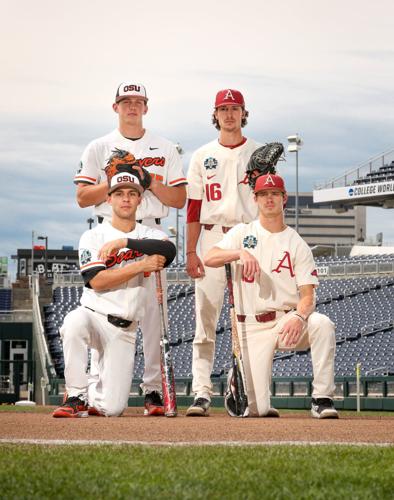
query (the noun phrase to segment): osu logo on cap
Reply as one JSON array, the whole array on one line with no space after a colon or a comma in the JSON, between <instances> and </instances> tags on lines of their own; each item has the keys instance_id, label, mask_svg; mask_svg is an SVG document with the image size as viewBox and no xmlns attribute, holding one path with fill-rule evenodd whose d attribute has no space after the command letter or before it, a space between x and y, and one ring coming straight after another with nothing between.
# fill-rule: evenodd
<instances>
[{"instance_id":1,"label":"osu logo on cap","mask_svg":"<svg viewBox=\"0 0 394 500\"><path fill-rule=\"evenodd\" d=\"M141 90L141 86L137 85L127 85L123 87L123 91L125 92L129 92L133 91L140 92Z\"/></svg>"}]
</instances>

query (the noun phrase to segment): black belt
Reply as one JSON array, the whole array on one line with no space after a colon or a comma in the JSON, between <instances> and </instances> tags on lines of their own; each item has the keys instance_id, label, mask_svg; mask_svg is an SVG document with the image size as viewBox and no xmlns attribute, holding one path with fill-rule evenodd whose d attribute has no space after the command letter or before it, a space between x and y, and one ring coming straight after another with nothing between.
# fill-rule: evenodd
<instances>
[{"instance_id":1,"label":"black belt","mask_svg":"<svg viewBox=\"0 0 394 500\"><path fill-rule=\"evenodd\" d=\"M117 327L123 328L127 328L134 322L129 320L128 320L115 316L109 314L105 317L107 317L108 322ZM84 307L92 311L93 312L98 312L93 309L89 307L85 306Z\"/></svg>"},{"instance_id":2,"label":"black belt","mask_svg":"<svg viewBox=\"0 0 394 500\"><path fill-rule=\"evenodd\" d=\"M115 326L117 327L124 328L128 328L132 323L132 321L128 320L118 317L108 314L107 317L108 322L109 322Z\"/></svg>"},{"instance_id":3,"label":"black belt","mask_svg":"<svg viewBox=\"0 0 394 500\"><path fill-rule=\"evenodd\" d=\"M156 224L159 225L161 224L161 219L159 218L154 218ZM145 219L139 219L141 220L137 220L136 222L141 223L143 223L141 222Z\"/></svg>"},{"instance_id":4,"label":"black belt","mask_svg":"<svg viewBox=\"0 0 394 500\"><path fill-rule=\"evenodd\" d=\"M100 216L97 216L98 223L100 224L104 221L104 217ZM161 224L161 220L160 218L156 218L154 219L156 224L159 225ZM141 220L138 220L135 222L142 223L143 219L139 219Z\"/></svg>"}]
</instances>

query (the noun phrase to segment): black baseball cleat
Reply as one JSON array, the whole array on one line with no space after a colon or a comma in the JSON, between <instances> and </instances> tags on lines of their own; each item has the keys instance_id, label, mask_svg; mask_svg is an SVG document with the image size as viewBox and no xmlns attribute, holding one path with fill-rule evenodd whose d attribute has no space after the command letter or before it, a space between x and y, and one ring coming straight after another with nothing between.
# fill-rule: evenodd
<instances>
[{"instance_id":1,"label":"black baseball cleat","mask_svg":"<svg viewBox=\"0 0 394 500\"><path fill-rule=\"evenodd\" d=\"M88 417L88 406L85 400L80 397L67 397L61 406L56 409L53 413L53 417L58 418L73 418Z\"/></svg>"},{"instance_id":2,"label":"black baseball cleat","mask_svg":"<svg viewBox=\"0 0 394 500\"><path fill-rule=\"evenodd\" d=\"M200 397L195 399L193 404L190 406L186 412L186 416L209 416L210 401L209 400L205 398Z\"/></svg>"},{"instance_id":3,"label":"black baseball cleat","mask_svg":"<svg viewBox=\"0 0 394 500\"><path fill-rule=\"evenodd\" d=\"M145 409L144 410L144 416L164 416L164 407L162 399L160 393L157 391L153 391L145 394L144 405Z\"/></svg>"},{"instance_id":4,"label":"black baseball cleat","mask_svg":"<svg viewBox=\"0 0 394 500\"><path fill-rule=\"evenodd\" d=\"M312 417L320 419L338 419L338 413L334 406L333 400L329 398L312 398L311 413Z\"/></svg>"}]
</instances>

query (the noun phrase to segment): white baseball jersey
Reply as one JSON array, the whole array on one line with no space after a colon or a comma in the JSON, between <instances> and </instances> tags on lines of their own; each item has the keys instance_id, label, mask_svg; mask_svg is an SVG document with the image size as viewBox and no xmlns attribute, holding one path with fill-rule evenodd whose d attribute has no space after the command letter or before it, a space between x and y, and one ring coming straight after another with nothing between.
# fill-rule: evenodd
<instances>
[{"instance_id":1,"label":"white baseball jersey","mask_svg":"<svg viewBox=\"0 0 394 500\"><path fill-rule=\"evenodd\" d=\"M245 249L258 260L261 270L259 278L247 281L242 276L242 265L238 260L235 264L234 287L235 310L238 314L247 315L253 315L268 311L279 311L295 309L299 301L298 287L305 285L318 285L318 279L312 252L306 243L295 230L289 227L278 233L272 233L263 228L258 219L248 224L240 224L231 229L216 246L223 249Z\"/></svg>"},{"instance_id":2,"label":"white baseball jersey","mask_svg":"<svg viewBox=\"0 0 394 500\"><path fill-rule=\"evenodd\" d=\"M112 132L91 142L85 150L82 156L79 168L74 178L74 183L98 184L106 180L105 170L108 159L115 148L126 150L134 155L138 165L147 169L153 178L169 186L174 186L185 184L186 180L183 170L180 156L175 146L169 141L153 134L146 130L142 138L136 140L126 139L117 128ZM137 210L136 219L140 220L146 218L165 218L170 210L151 192L147 190L143 194L141 203ZM95 216L101 216L110 221L112 210L110 206L106 201L94 207Z\"/></svg>"},{"instance_id":3,"label":"white baseball jersey","mask_svg":"<svg viewBox=\"0 0 394 500\"><path fill-rule=\"evenodd\" d=\"M249 222L257 217L257 207L245 173L247 164L252 153L262 145L248 138L245 143L232 149L221 145L216 139L198 149L191 158L187 179L188 183L188 199L202 200L200 219L201 224L216 224L226 226L233 226L241 222Z\"/></svg>"},{"instance_id":4,"label":"white baseball jersey","mask_svg":"<svg viewBox=\"0 0 394 500\"><path fill-rule=\"evenodd\" d=\"M120 268L143 258L143 254L126 248L119 250L115 257L111 257L105 262L98 258L98 252L105 243L116 239L123 238L139 239L150 238L162 240L168 238L164 232L137 223L135 229L128 234L115 229L109 222L105 221L92 229L85 232L80 239L79 250L80 267L82 275L99 270ZM142 272L114 289L103 291L97 291L85 286L81 299L81 304L105 315L109 314L126 319L136 321L143 317L147 294L144 284L146 280Z\"/></svg>"}]
</instances>

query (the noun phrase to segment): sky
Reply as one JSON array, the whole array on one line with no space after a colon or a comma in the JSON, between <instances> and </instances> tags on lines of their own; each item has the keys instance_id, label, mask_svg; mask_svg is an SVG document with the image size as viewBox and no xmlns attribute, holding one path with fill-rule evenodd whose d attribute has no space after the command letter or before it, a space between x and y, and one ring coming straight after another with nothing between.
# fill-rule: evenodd
<instances>
[{"instance_id":1,"label":"sky","mask_svg":"<svg viewBox=\"0 0 394 500\"><path fill-rule=\"evenodd\" d=\"M113 130L118 122L111 106L118 84L126 80L146 85L149 98L149 110L145 120L146 127L182 146L185 172L191 155L195 149L218 136L210 120L216 91L223 88L236 88L243 92L250 115L244 134L262 142L277 140L285 143L288 135L298 133L305 141L299 156L299 191L311 191L315 184L342 174L384 151L394 149L394 41L392 25L394 6L392 0L380 0L374 3L366 0L297 0L200 1L191 3L177 0L166 2L153 0L144 2L89 0L60 3L47 0L9 2L0 0L3 24L0 33L0 170L3 187L0 202L0 256L11 256L19 248L31 248L33 233L48 236L49 249L71 244L75 248L91 214L91 209L80 209L75 202L75 187L72 182L82 151L90 141ZM394 214L393 210L367 209L367 235L372 237L382 230L385 244L394 242ZM281 169L290 190L295 188L295 155L287 155L287 161ZM175 210L164 225L175 225Z\"/></svg>"}]
</instances>

